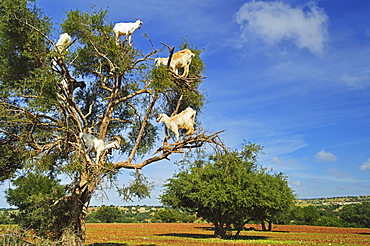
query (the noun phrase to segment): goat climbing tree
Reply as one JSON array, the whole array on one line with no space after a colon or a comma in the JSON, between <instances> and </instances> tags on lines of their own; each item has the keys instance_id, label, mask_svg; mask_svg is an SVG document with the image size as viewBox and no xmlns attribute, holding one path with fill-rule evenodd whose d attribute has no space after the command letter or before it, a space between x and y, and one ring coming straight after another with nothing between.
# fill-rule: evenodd
<instances>
[{"instance_id":1,"label":"goat climbing tree","mask_svg":"<svg viewBox=\"0 0 370 246\"><path fill-rule=\"evenodd\" d=\"M204 64L199 55L201 51L190 47L185 40L179 48L190 48L195 56L191 61L189 77L185 78L177 76L166 67L155 67L153 61L159 51L167 51L170 58L174 47L160 43L156 49L147 36L148 41L147 54L135 47L135 34L132 47L122 40L117 46L112 30L113 24L107 21L107 10L84 12L77 10L68 12L59 32L52 32L50 19L34 6L34 1L18 0L3 0L0 4L0 54L2 63L0 69L0 141L1 145L0 154L4 157L0 162L2 173L2 180L32 173L47 173L50 178L59 175L67 175L71 181L64 196L44 200L49 210L58 210L56 222L59 227L50 234L62 239L65 244L72 240L77 246L85 241L85 222L87 209L93 194L106 180L114 180L120 169L133 169L135 180L119 190L125 200L135 196L142 198L149 195L151 185L139 171L145 166L166 159L173 154L201 147L207 142L217 147L224 147L218 140L218 133L207 133L198 125L195 135L182 138L179 142L171 143L163 135L162 126L157 125L154 118L160 113L174 114L190 106L198 111L203 107L204 97L198 86L203 81ZM79 137L79 133L90 133L105 141L110 140L113 136L120 135L121 141L119 150L113 150L115 155L108 155L106 150L99 159L84 152L83 143ZM68 33L72 38L71 43L63 49L56 49L56 41L61 33ZM87 86L83 89L73 87L74 79L84 80ZM61 84L63 80L67 82L67 88ZM162 145L160 138L165 138Z\"/></svg>"}]
</instances>

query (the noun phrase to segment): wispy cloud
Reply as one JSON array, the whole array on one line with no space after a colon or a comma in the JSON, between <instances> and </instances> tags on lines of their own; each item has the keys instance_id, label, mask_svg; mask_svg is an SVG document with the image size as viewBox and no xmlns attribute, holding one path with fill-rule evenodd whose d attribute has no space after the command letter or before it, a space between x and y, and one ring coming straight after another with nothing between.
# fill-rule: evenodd
<instances>
[{"instance_id":1,"label":"wispy cloud","mask_svg":"<svg viewBox=\"0 0 370 246\"><path fill-rule=\"evenodd\" d=\"M336 168L332 168L328 170L329 174L330 174L338 178L347 178L351 176L350 174L344 171L340 170Z\"/></svg>"},{"instance_id":2,"label":"wispy cloud","mask_svg":"<svg viewBox=\"0 0 370 246\"><path fill-rule=\"evenodd\" d=\"M285 164L285 162L277 157L278 156L273 156L272 159L272 161L278 164L282 164L281 165Z\"/></svg>"},{"instance_id":3,"label":"wispy cloud","mask_svg":"<svg viewBox=\"0 0 370 246\"><path fill-rule=\"evenodd\" d=\"M362 89L367 87L370 86L370 79L368 75L364 75L360 76L354 75L344 74L341 78L341 79L347 86L352 87L356 89Z\"/></svg>"},{"instance_id":4,"label":"wispy cloud","mask_svg":"<svg viewBox=\"0 0 370 246\"><path fill-rule=\"evenodd\" d=\"M321 162L333 162L337 161L337 156L331 153L332 152L328 152L325 150L321 150L323 151L318 152L315 157L316 159L316 161Z\"/></svg>"},{"instance_id":5,"label":"wispy cloud","mask_svg":"<svg viewBox=\"0 0 370 246\"><path fill-rule=\"evenodd\" d=\"M360 166L359 169L363 171L370 170L370 158Z\"/></svg>"},{"instance_id":6,"label":"wispy cloud","mask_svg":"<svg viewBox=\"0 0 370 246\"><path fill-rule=\"evenodd\" d=\"M291 184L296 187L301 187L302 186L302 182L298 180L296 181L292 181Z\"/></svg>"},{"instance_id":7,"label":"wispy cloud","mask_svg":"<svg viewBox=\"0 0 370 246\"><path fill-rule=\"evenodd\" d=\"M328 17L324 11L313 3L303 6L294 8L281 2L272 2L252 1L243 5L236 14L236 22L242 27L242 33L241 37L244 42L255 38L263 40L266 44L274 45L284 40L288 40L300 48L304 48L317 55L321 54L327 41L328 31L327 32Z\"/></svg>"}]
</instances>

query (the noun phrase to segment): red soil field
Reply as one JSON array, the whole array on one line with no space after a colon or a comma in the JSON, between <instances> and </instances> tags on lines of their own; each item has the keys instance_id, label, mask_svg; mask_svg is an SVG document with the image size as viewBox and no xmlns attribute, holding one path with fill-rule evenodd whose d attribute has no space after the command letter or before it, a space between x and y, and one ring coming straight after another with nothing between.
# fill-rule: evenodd
<instances>
[{"instance_id":1,"label":"red soil field","mask_svg":"<svg viewBox=\"0 0 370 246\"><path fill-rule=\"evenodd\" d=\"M222 245L370 245L370 229L305 226L279 225L275 226L273 232L269 232L261 231L260 225L247 225L246 228L254 228L254 230L243 231L239 240L225 240L213 238L213 228L211 224L189 223L148 223L138 224L128 223L126 224L87 224L87 245L94 246L119 246L123 245L128 246L135 245L148 246L171 245L205 245L203 246Z\"/></svg>"}]
</instances>

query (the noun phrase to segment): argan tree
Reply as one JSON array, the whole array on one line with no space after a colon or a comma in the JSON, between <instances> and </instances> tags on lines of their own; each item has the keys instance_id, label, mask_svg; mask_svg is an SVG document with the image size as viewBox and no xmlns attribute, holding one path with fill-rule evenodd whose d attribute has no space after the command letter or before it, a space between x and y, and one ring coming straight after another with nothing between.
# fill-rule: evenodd
<instances>
[{"instance_id":1,"label":"argan tree","mask_svg":"<svg viewBox=\"0 0 370 246\"><path fill-rule=\"evenodd\" d=\"M253 144L243 145L242 151L232 151L224 153L216 153L215 155L185 159L181 162L185 164L185 168L166 181L164 193L160 197L162 203L176 208L188 210L196 214L214 225L214 236L222 238L238 237L245 224L251 221L269 222L270 227L275 220L276 216L285 211L289 211L293 204L294 198L293 192L288 186L286 177L281 174L275 174L257 166L257 156L261 149L259 145ZM231 229L234 229L235 235Z\"/></svg>"},{"instance_id":2,"label":"argan tree","mask_svg":"<svg viewBox=\"0 0 370 246\"><path fill-rule=\"evenodd\" d=\"M175 114L190 106L199 112L203 106L205 98L199 88L203 79L204 63L200 57L201 51L188 45L186 41L177 48L164 44L158 44L159 48L155 48L148 36L148 52L145 53L136 47L134 33L132 46L122 39L117 46L112 30L114 24L107 20L107 11L92 9L89 13L76 10L68 12L60 30L53 30L50 18L46 17L33 0L1 0L0 7L0 149L2 157L0 164L2 180L29 173L48 174L50 178L59 175L67 175L70 181L69 188L64 195L47 203L48 209L66 210L56 220L60 228L53 236L62 238L64 243L71 241L78 245L84 243L86 212L93 194L108 180L113 180L121 169L133 169L135 179L118 190L125 200L133 196L141 198L149 195L151 185L140 172L144 166L168 159L173 154L200 147L207 143L216 144L217 133L207 134L197 125L197 131L191 136L182 137L177 143L170 139L171 133L163 133L163 126L159 126L154 120L159 113ZM159 51L168 51L168 57L172 56L173 52L188 47L196 55L192 59L189 76L185 78L175 75L167 66L154 67L154 59ZM89 133L104 141L112 140L117 135L121 145L118 150L113 149L113 155L109 155L110 150L104 151L100 157L94 156L94 152L86 153L80 137L80 133ZM72 38L66 47L55 45L61 33L68 33ZM87 87L77 88L73 85L78 81L84 81Z\"/></svg>"}]
</instances>

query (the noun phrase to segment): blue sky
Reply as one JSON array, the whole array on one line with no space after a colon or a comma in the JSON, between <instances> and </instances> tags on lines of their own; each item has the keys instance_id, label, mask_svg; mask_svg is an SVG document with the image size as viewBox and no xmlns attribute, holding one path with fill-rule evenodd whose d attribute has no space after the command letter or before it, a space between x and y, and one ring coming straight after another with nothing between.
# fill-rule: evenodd
<instances>
[{"instance_id":1,"label":"blue sky","mask_svg":"<svg viewBox=\"0 0 370 246\"><path fill-rule=\"evenodd\" d=\"M65 16L65 12L75 8L88 12L92 4L109 10L109 18L112 22L133 21L138 18L144 22L144 26L135 32L132 39L134 46L144 50L150 50L150 44L142 34L147 34L157 48L161 47L160 41L176 47L186 35L189 42L205 50L201 56L207 65L206 78L202 86L207 93L208 103L199 118L204 128L213 131L226 130L221 136L229 147L238 149L244 140L263 145L265 154L260 157L260 164L286 174L290 185L299 198L309 198L360 195L370 195L370 5L368 0L322 0L310 1L300 0L266 1L193 0L173 1L73 0L55 1L39 0L38 5L58 24ZM157 198L164 180L170 177L177 168L171 161L163 161L144 168L144 174L157 185L152 197L132 204L159 205ZM116 205L129 204L121 202L114 191L107 191L108 198L102 201L97 198L90 205L112 204ZM127 172L123 171L120 180L124 183ZM7 206L4 199L0 197L0 207Z\"/></svg>"}]
</instances>

